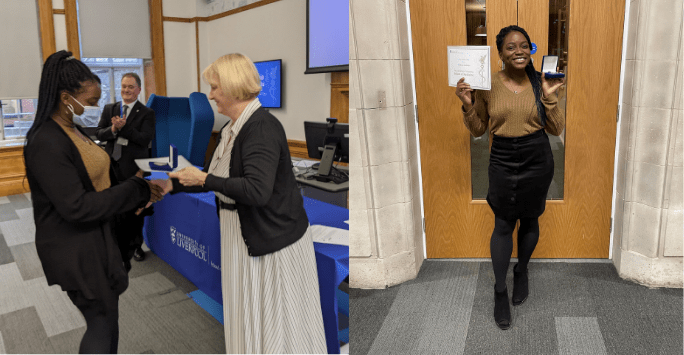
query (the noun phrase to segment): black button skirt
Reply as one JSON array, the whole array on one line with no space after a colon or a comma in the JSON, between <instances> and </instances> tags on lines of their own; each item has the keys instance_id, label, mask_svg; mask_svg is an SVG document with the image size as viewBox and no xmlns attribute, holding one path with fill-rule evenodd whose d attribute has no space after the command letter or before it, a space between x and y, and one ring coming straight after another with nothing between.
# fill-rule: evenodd
<instances>
[{"instance_id":1,"label":"black button skirt","mask_svg":"<svg viewBox=\"0 0 684 355\"><path fill-rule=\"evenodd\" d=\"M488 172L489 176L489 188L486 200L496 216L510 221L522 218L537 218L545 211L546 198L554 173L554 162L548 137L543 129L534 133L520 137L507 137L493 136Z\"/></svg>"}]
</instances>

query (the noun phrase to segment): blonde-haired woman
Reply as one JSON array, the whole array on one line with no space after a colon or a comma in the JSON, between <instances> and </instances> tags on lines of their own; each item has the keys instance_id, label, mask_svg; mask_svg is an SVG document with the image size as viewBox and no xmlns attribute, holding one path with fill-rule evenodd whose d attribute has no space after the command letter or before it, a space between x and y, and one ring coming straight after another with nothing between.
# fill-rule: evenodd
<instances>
[{"instance_id":1,"label":"blonde-haired woman","mask_svg":"<svg viewBox=\"0 0 684 355\"><path fill-rule=\"evenodd\" d=\"M215 191L221 227L222 269L222 283L226 348L227 353L327 353L320 302L317 271L312 238L302 199L291 168L291 159L284 130L280 122L262 107L257 97L261 89L258 72L250 59L240 54L229 54L221 57L204 70L203 79L212 86L209 99L216 101L218 112L232 119L221 130L216 149L210 162L202 171L195 168L188 168L169 174L171 180L164 183L165 191L176 192Z\"/></svg>"}]
</instances>

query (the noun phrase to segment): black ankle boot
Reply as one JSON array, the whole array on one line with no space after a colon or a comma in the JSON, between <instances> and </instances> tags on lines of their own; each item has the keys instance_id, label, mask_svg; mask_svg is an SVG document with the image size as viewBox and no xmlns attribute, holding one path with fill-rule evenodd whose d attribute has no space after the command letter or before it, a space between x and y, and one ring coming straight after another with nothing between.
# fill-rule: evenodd
<instances>
[{"instance_id":1,"label":"black ankle boot","mask_svg":"<svg viewBox=\"0 0 684 355\"><path fill-rule=\"evenodd\" d=\"M521 271L517 271L518 263L514 267L514 288L512 298L512 304L515 306L521 305L527 299L528 295L528 277L527 270Z\"/></svg>"},{"instance_id":2,"label":"black ankle boot","mask_svg":"<svg viewBox=\"0 0 684 355\"><path fill-rule=\"evenodd\" d=\"M509 301L507 290L507 287L500 293L495 290L495 297L494 318L497 325L500 329L504 330L509 329L511 322L511 317Z\"/></svg>"}]
</instances>

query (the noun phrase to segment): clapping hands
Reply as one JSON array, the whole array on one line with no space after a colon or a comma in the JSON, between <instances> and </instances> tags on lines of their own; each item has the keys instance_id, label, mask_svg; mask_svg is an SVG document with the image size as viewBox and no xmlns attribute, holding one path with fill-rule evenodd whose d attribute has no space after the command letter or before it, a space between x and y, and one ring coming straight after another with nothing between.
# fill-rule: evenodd
<instances>
[{"instance_id":1,"label":"clapping hands","mask_svg":"<svg viewBox=\"0 0 684 355\"><path fill-rule=\"evenodd\" d=\"M122 129L126 122L126 116L123 117L115 116L111 118L112 128L112 132L116 132Z\"/></svg>"}]
</instances>

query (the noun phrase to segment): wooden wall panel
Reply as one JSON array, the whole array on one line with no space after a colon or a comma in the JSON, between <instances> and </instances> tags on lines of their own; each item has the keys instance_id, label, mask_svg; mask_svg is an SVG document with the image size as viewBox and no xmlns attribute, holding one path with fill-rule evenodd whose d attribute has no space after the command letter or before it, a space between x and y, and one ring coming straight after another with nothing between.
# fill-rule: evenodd
<instances>
[{"instance_id":1,"label":"wooden wall panel","mask_svg":"<svg viewBox=\"0 0 684 355\"><path fill-rule=\"evenodd\" d=\"M197 92L201 92L201 79L200 58L200 49L199 26L199 22L195 21L196 43L196 59L197 81Z\"/></svg>"},{"instance_id":2,"label":"wooden wall panel","mask_svg":"<svg viewBox=\"0 0 684 355\"><path fill-rule=\"evenodd\" d=\"M446 85L447 63L446 51L448 46L467 45L465 9L465 1L458 1L410 1L410 10L418 108L421 159L422 164L425 222L428 258L443 257L456 257L474 254L480 249L483 242L469 233L469 225L483 225L482 229L492 222L485 218L470 218L477 216L459 207L467 204L470 199L470 170L465 168L470 165L469 134L463 123L463 117L460 111L461 104L455 94L455 89ZM444 152L451 152L446 157Z\"/></svg>"},{"instance_id":3,"label":"wooden wall panel","mask_svg":"<svg viewBox=\"0 0 684 355\"><path fill-rule=\"evenodd\" d=\"M288 144L290 151L292 157L305 159L312 160L319 160L310 158L309 159L306 143L305 141L291 140L288 139Z\"/></svg>"},{"instance_id":4,"label":"wooden wall panel","mask_svg":"<svg viewBox=\"0 0 684 355\"><path fill-rule=\"evenodd\" d=\"M549 0L526 0L518 2L518 26L525 29L533 43L537 44L537 52L532 57L536 71L540 71L543 56L548 54L549 14Z\"/></svg>"},{"instance_id":5,"label":"wooden wall panel","mask_svg":"<svg viewBox=\"0 0 684 355\"><path fill-rule=\"evenodd\" d=\"M0 196L4 196L27 192L29 191L28 182L25 178L25 170L23 156L23 146L17 147L0 148Z\"/></svg>"},{"instance_id":6,"label":"wooden wall panel","mask_svg":"<svg viewBox=\"0 0 684 355\"><path fill-rule=\"evenodd\" d=\"M39 16L39 23L41 39L42 54L43 62L52 54L56 52L56 45L53 14L52 0L38 0Z\"/></svg>"},{"instance_id":7,"label":"wooden wall panel","mask_svg":"<svg viewBox=\"0 0 684 355\"><path fill-rule=\"evenodd\" d=\"M165 62L163 24L163 17L162 0L148 0L150 15L150 23L152 50L152 59L154 63L155 77L155 83L156 95L166 96L166 79Z\"/></svg>"},{"instance_id":8,"label":"wooden wall panel","mask_svg":"<svg viewBox=\"0 0 684 355\"><path fill-rule=\"evenodd\" d=\"M491 49L491 59L492 75L493 75L502 69L499 55L496 44L496 36L502 28L512 25L517 25L517 1L513 0L496 0L486 2L487 30L487 45L489 45Z\"/></svg>"},{"instance_id":9,"label":"wooden wall panel","mask_svg":"<svg viewBox=\"0 0 684 355\"><path fill-rule=\"evenodd\" d=\"M68 49L72 54L75 58L80 59L80 43L79 39L78 18L76 0L64 0L66 28L67 34L67 45Z\"/></svg>"},{"instance_id":10,"label":"wooden wall panel","mask_svg":"<svg viewBox=\"0 0 684 355\"><path fill-rule=\"evenodd\" d=\"M333 72L331 75L331 100L330 117L337 118L339 123L349 123L349 72Z\"/></svg>"}]
</instances>

